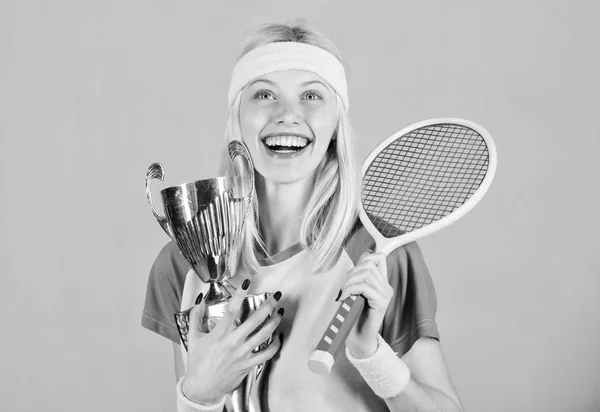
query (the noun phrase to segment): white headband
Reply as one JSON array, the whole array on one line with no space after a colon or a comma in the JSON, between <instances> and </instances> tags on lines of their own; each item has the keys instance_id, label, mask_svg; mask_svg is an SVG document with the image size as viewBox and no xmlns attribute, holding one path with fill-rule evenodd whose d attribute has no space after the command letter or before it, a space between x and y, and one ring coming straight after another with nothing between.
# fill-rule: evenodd
<instances>
[{"instance_id":1,"label":"white headband","mask_svg":"<svg viewBox=\"0 0 600 412\"><path fill-rule=\"evenodd\" d=\"M257 47L246 54L236 63L232 75L228 97L228 106L231 107L238 93L252 81L269 73L286 70L302 70L311 72L321 77L325 82L329 84L340 97L347 112L349 107L346 77L343 66L337 58L326 50L308 44L295 42L276 42Z\"/></svg>"}]
</instances>

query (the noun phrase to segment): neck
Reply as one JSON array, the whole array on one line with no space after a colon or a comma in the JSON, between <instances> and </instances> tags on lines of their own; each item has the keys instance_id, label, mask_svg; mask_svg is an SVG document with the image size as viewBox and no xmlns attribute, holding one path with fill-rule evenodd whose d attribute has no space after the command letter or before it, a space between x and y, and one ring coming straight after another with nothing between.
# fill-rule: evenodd
<instances>
[{"instance_id":1,"label":"neck","mask_svg":"<svg viewBox=\"0 0 600 412\"><path fill-rule=\"evenodd\" d=\"M257 175L256 186L260 207L260 228L267 247L267 254L273 255L286 249L300 241L300 221L313 189L314 181L313 177L289 184L282 184L266 181L261 177Z\"/></svg>"}]
</instances>

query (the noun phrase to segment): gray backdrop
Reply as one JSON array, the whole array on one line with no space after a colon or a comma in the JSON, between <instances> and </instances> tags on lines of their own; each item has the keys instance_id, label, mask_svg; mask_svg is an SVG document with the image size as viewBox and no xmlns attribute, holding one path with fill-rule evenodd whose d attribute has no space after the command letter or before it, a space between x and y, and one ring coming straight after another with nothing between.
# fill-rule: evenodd
<instances>
[{"instance_id":1,"label":"gray backdrop","mask_svg":"<svg viewBox=\"0 0 600 412\"><path fill-rule=\"evenodd\" d=\"M167 238L153 218L144 198L144 177L147 166L157 160L165 165L168 185L215 175L225 122L228 81L241 42L255 24L305 17L336 41L349 65L351 119L359 135L357 150L361 159L382 139L403 126L429 117L456 116L476 121L491 131L500 152L497 178L482 203L457 224L420 242L435 281L439 301L438 322L452 375L468 411L599 411L600 269L595 255L599 246L597 160L600 147L598 124L600 9L598 1L439 1L413 2L305 1L289 4L279 1L204 2L198 1L5 1L0 2L0 237L2 342L0 376L0 409L4 411L174 411L174 375L171 342L140 327L148 269Z\"/></svg>"}]
</instances>

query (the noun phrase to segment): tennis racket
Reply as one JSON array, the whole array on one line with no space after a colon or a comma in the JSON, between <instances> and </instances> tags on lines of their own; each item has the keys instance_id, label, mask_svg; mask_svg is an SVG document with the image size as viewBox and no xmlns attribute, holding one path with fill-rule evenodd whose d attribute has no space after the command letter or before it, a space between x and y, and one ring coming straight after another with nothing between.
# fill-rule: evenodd
<instances>
[{"instance_id":1,"label":"tennis racket","mask_svg":"<svg viewBox=\"0 0 600 412\"><path fill-rule=\"evenodd\" d=\"M362 169L363 180L362 201L359 210L359 217L363 225L376 242L376 251L387 255L398 247L424 237L451 224L463 216L479 202L490 186L495 173L497 159L495 146L490 135L484 128L470 121L454 118L438 118L418 122L396 132L380 143L365 159ZM321 375L330 373L335 359L364 308L365 298L360 295L349 297L342 302L308 363L310 370Z\"/></svg>"}]
</instances>

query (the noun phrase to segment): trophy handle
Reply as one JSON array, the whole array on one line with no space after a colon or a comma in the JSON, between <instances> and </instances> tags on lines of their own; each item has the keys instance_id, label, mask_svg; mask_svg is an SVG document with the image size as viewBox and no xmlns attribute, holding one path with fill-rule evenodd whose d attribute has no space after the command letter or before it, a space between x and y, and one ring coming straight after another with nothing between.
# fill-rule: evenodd
<instances>
[{"instance_id":1,"label":"trophy handle","mask_svg":"<svg viewBox=\"0 0 600 412\"><path fill-rule=\"evenodd\" d=\"M169 226L166 218L162 216L156 211L152 201L151 192L151 184L154 179L164 180L164 172L161 163L154 163L149 166L146 175L145 184L146 190L146 194L147 200L157 221L170 238L174 240L174 236Z\"/></svg>"},{"instance_id":2,"label":"trophy handle","mask_svg":"<svg viewBox=\"0 0 600 412\"><path fill-rule=\"evenodd\" d=\"M234 140L229 143L228 148L229 154L232 161L233 161L240 155L245 159L248 169L248 174L250 178L250 189L248 194L244 195L244 204L245 208L244 213L246 218L249 212L252 205L253 200L255 183L254 178L254 165L249 151L247 147L244 143L237 140Z\"/></svg>"}]
</instances>

